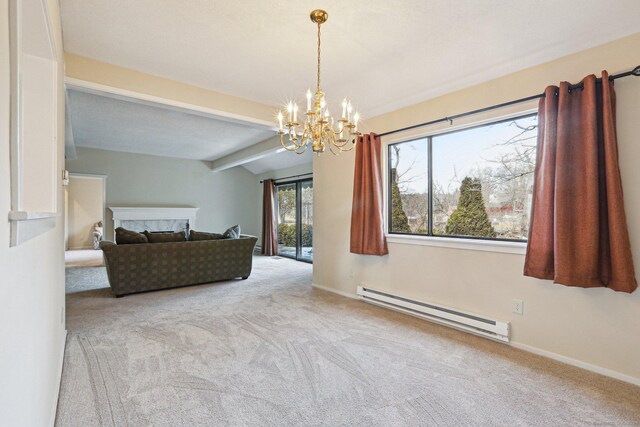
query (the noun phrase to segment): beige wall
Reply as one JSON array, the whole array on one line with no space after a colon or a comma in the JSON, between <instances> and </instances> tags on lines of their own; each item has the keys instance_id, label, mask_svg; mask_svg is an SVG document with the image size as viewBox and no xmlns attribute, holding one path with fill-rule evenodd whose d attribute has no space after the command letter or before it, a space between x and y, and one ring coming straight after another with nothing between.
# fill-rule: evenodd
<instances>
[{"instance_id":1,"label":"beige wall","mask_svg":"<svg viewBox=\"0 0 640 427\"><path fill-rule=\"evenodd\" d=\"M257 177L245 169L238 167L219 172L211 172L207 162L110 151L87 148L77 148L77 160L66 160L66 167L70 172L103 175L107 175L107 186L106 205L117 207L198 207L196 230L220 232L235 224L239 224L244 234L260 235L260 224L255 213L260 209L259 193L256 185ZM113 240L113 224L111 211L106 209L105 237Z\"/></svg>"},{"instance_id":2,"label":"beige wall","mask_svg":"<svg viewBox=\"0 0 640 427\"><path fill-rule=\"evenodd\" d=\"M68 245L69 249L93 249L93 235L95 222L103 221L104 211L104 205L105 181L102 177L98 177L71 175L69 180L68 191L67 209L68 221Z\"/></svg>"},{"instance_id":3,"label":"beige wall","mask_svg":"<svg viewBox=\"0 0 640 427\"><path fill-rule=\"evenodd\" d=\"M53 425L65 337L64 312L64 230L62 172L64 133L64 109L62 40L58 1L48 0L48 4L59 57L58 84L58 147L57 184L58 216L55 228L16 247L9 247L10 231L8 216L10 209L9 119L10 84L9 79L8 0L0 0L0 349L0 424L4 426L38 426Z\"/></svg>"},{"instance_id":4,"label":"beige wall","mask_svg":"<svg viewBox=\"0 0 640 427\"><path fill-rule=\"evenodd\" d=\"M519 346L564 357L640 384L640 291L630 294L617 293L607 289L576 289L522 276L524 256L520 255L389 243L389 256L380 257L349 254L349 239L354 153L345 153L338 157L324 156L316 159L314 167L315 201L315 235L314 284L353 295L359 283L416 299L431 301L482 314L511 322L513 342ZM586 75L605 69L612 73L623 71L638 65L640 48L640 33L633 36L397 111L370 119L365 124L368 129L378 133L542 92L546 86L564 80L576 82ZM626 208L636 269L640 273L640 192L635 188L640 181L640 137L640 78L630 77L617 81L620 164L625 194ZM524 316L511 314L512 299L524 299ZM493 111L492 116L497 117L506 112ZM432 133L434 128L419 130ZM531 103L520 108L532 108ZM407 135L393 135L393 139Z\"/></svg>"}]
</instances>

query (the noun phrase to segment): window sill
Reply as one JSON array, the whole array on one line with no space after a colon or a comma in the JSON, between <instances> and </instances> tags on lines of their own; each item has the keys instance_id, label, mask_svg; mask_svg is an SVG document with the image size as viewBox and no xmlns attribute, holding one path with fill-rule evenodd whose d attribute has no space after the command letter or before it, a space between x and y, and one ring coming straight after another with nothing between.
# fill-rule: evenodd
<instances>
[{"instance_id":1,"label":"window sill","mask_svg":"<svg viewBox=\"0 0 640 427\"><path fill-rule=\"evenodd\" d=\"M527 242L495 241L444 237L422 236L409 235L387 234L386 237L388 243L399 244L442 247L456 249L470 250L492 252L517 254L524 255L526 251Z\"/></svg>"}]
</instances>

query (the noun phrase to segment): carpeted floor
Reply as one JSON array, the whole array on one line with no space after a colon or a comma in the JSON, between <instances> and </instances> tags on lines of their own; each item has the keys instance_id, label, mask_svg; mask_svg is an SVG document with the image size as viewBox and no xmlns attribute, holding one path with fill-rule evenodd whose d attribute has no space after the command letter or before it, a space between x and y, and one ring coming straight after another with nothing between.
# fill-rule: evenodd
<instances>
[{"instance_id":1,"label":"carpeted floor","mask_svg":"<svg viewBox=\"0 0 640 427\"><path fill-rule=\"evenodd\" d=\"M110 296L104 267L80 267L67 269L67 327L69 332L57 418L57 426L168 426L237 425L392 426L401 425L496 426L640 425L640 388L517 350L510 347L319 290L311 289L311 265L290 260L254 257L254 271L249 279L114 298Z\"/></svg>"},{"instance_id":2,"label":"carpeted floor","mask_svg":"<svg viewBox=\"0 0 640 427\"><path fill-rule=\"evenodd\" d=\"M65 251L65 267L88 267L103 266L104 264L102 250L84 249L69 250Z\"/></svg>"}]
</instances>

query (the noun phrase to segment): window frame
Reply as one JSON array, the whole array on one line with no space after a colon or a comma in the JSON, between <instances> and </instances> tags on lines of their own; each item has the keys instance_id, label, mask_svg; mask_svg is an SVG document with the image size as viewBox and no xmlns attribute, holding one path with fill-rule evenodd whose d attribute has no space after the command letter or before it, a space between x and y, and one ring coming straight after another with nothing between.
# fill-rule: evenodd
<instances>
[{"instance_id":1,"label":"window frame","mask_svg":"<svg viewBox=\"0 0 640 427\"><path fill-rule=\"evenodd\" d=\"M472 236L462 236L433 234L433 213L432 209L433 201L433 138L481 127L534 116L538 114L537 109L532 108L510 114L462 124L454 128L449 127L434 131L398 138L388 141L383 141L383 170L385 181L383 188L384 218L384 230L388 243L443 247L448 248L506 253L525 254L527 239L488 238ZM426 140L427 148L427 202L429 207L428 214L427 234L395 232L391 231L391 216L389 211L391 207L391 157L390 150L393 145L410 142L418 140Z\"/></svg>"}]
</instances>

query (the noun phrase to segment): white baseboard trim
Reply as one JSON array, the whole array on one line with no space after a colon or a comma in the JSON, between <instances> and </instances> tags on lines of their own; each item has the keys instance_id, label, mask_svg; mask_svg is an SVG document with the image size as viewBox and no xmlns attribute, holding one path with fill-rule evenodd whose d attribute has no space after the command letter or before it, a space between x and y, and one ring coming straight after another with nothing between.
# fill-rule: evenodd
<instances>
[{"instance_id":1,"label":"white baseboard trim","mask_svg":"<svg viewBox=\"0 0 640 427\"><path fill-rule=\"evenodd\" d=\"M638 386L640 386L640 378L633 377L622 373L595 365L545 350L517 342L512 341L509 343L502 343L527 352L545 357L599 374ZM315 284L312 284L312 287L352 299L359 299L357 295L350 293Z\"/></svg>"},{"instance_id":2,"label":"white baseboard trim","mask_svg":"<svg viewBox=\"0 0 640 427\"><path fill-rule=\"evenodd\" d=\"M602 375L622 381L638 386L640 386L640 378L637 378L605 368L585 362L535 347L513 341L507 344L507 345L538 355L542 356L564 363L590 371Z\"/></svg>"},{"instance_id":3,"label":"white baseboard trim","mask_svg":"<svg viewBox=\"0 0 640 427\"><path fill-rule=\"evenodd\" d=\"M61 385L64 356L66 348L67 330L65 329L63 334L62 341L62 346L60 355L59 366L57 374L57 386L55 398L49 425L54 427L56 418L58 402L60 393L60 389Z\"/></svg>"},{"instance_id":4,"label":"white baseboard trim","mask_svg":"<svg viewBox=\"0 0 640 427\"><path fill-rule=\"evenodd\" d=\"M345 297L353 299L358 299L358 296L354 293L350 293L323 286L315 284L312 284L312 287L325 291L329 292Z\"/></svg>"}]
</instances>

